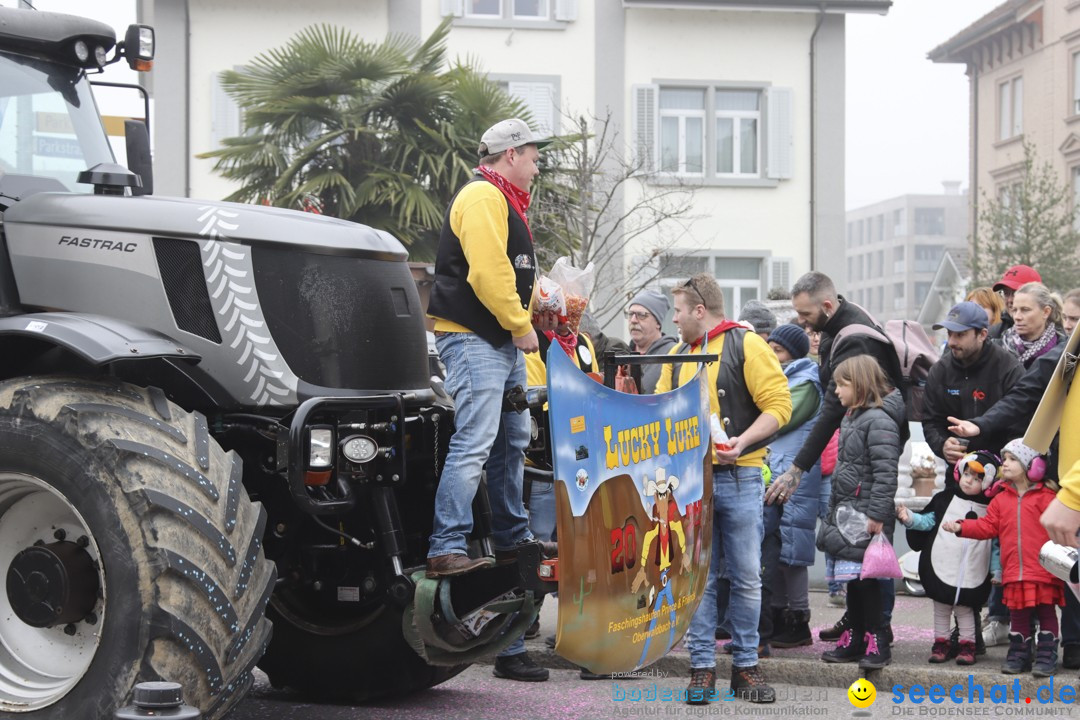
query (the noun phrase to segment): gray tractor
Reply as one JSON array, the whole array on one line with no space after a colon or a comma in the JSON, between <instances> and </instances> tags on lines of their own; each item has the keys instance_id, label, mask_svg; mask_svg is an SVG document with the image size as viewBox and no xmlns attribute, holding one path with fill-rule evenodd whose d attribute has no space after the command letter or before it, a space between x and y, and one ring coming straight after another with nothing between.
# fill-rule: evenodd
<instances>
[{"instance_id":1,"label":"gray tractor","mask_svg":"<svg viewBox=\"0 0 1080 720\"><path fill-rule=\"evenodd\" d=\"M382 231L310 213L152 195L149 145L143 121L127 122L128 169L115 164L88 79L118 59L145 70L153 58L153 29L133 24L119 44L109 26L73 16L0 8L0 574L0 715L36 718L106 718L129 700L136 682L162 679L182 683L186 700L212 719L222 716L245 694L257 663L276 686L291 686L317 699L357 701L424 688L445 680L531 622L543 584L536 579L540 550L521 552L518 563L472 574L455 583L425 581L422 573L440 468L453 426L453 408L432 377L420 300L401 243ZM481 491L476 504L475 551L488 550L489 516Z\"/></svg>"}]
</instances>

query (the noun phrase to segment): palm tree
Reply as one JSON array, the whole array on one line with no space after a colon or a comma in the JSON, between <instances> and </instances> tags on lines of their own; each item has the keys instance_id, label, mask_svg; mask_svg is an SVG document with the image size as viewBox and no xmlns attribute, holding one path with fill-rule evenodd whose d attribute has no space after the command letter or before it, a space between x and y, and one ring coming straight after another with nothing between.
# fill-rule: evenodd
<instances>
[{"instance_id":1,"label":"palm tree","mask_svg":"<svg viewBox=\"0 0 1080 720\"><path fill-rule=\"evenodd\" d=\"M243 70L222 72L222 86L242 109L245 135L225 139L221 148L200 156L216 159L214 170L241 185L227 200L312 209L388 231L408 246L413 260L432 260L444 211L455 191L470 177L478 141L484 130L501 118L527 115L526 109L478 71L473 61L447 63L445 42L450 29L449 17L424 41L394 35L378 45L361 40L345 29L324 25L305 28L284 46L260 54Z\"/></svg>"}]
</instances>

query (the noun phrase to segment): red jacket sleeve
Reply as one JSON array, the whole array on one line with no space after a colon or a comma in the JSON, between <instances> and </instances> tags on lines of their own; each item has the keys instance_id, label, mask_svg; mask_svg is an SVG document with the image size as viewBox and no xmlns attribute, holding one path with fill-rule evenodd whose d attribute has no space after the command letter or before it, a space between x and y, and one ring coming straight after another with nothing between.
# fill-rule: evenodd
<instances>
[{"instance_id":1,"label":"red jacket sleeve","mask_svg":"<svg viewBox=\"0 0 1080 720\"><path fill-rule=\"evenodd\" d=\"M989 504L986 515L981 518L964 520L960 521L961 529L957 536L982 540L999 537L999 524L1000 510L1005 497L1005 494L999 494Z\"/></svg>"}]
</instances>

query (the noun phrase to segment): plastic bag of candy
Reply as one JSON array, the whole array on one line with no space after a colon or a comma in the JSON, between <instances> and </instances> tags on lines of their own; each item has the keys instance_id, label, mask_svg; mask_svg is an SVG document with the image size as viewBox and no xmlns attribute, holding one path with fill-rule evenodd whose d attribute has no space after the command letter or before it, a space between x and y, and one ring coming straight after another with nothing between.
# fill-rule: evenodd
<instances>
[{"instance_id":1,"label":"plastic bag of candy","mask_svg":"<svg viewBox=\"0 0 1080 720\"><path fill-rule=\"evenodd\" d=\"M559 318L566 323L572 333L578 334L581 318L586 308L593 289L595 277L593 264L591 261L584 269L574 268L569 257L560 257L554 264L548 277L560 285L564 294L565 304L565 320Z\"/></svg>"},{"instance_id":2,"label":"plastic bag of candy","mask_svg":"<svg viewBox=\"0 0 1080 720\"><path fill-rule=\"evenodd\" d=\"M549 277L541 276L535 284L534 295L534 320L536 314L547 312L554 312L558 317L560 322L566 322L566 305L564 291L558 283Z\"/></svg>"}]
</instances>

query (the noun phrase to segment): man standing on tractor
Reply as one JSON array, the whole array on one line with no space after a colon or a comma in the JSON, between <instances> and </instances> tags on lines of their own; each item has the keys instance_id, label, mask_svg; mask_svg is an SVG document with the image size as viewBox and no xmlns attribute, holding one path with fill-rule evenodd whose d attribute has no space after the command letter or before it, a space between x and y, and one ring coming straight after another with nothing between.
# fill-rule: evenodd
<instances>
[{"instance_id":1,"label":"man standing on tractor","mask_svg":"<svg viewBox=\"0 0 1080 720\"><path fill-rule=\"evenodd\" d=\"M530 439L529 415L502 411L503 396L513 387L526 385L524 353L536 353L539 345L530 310L536 267L532 236L526 214L530 201L529 188L538 171L539 149L550 141L535 138L525 121L510 118L491 126L480 139L478 172L454 197L443 221L428 312L435 320L436 347L447 371L445 387L455 402L455 427L435 498L435 513L426 566L427 578L457 576L492 564L490 557L470 558L467 553L467 536L473 528L472 506L485 466L497 562L515 562L519 545L533 541L521 493L525 452ZM518 680L544 681L549 672L530 661L520 637L496 658L495 675ZM553 544L548 543L544 554L553 555Z\"/></svg>"}]
</instances>

